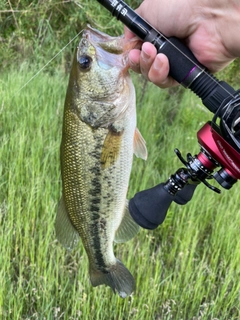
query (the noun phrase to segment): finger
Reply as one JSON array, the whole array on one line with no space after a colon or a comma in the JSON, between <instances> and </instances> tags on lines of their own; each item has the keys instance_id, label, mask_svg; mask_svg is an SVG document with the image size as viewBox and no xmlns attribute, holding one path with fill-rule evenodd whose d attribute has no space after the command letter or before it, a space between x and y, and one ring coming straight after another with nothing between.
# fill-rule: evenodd
<instances>
[{"instance_id":1,"label":"finger","mask_svg":"<svg viewBox=\"0 0 240 320\"><path fill-rule=\"evenodd\" d=\"M148 79L156 85L160 87L161 88L165 88L174 86L178 85L177 81L176 81L172 78L168 76L169 72L169 64L168 59L164 54L160 53L159 55L158 53L152 64L148 73Z\"/></svg>"},{"instance_id":2,"label":"finger","mask_svg":"<svg viewBox=\"0 0 240 320\"><path fill-rule=\"evenodd\" d=\"M141 52L140 57L140 70L144 77L148 79L148 74L151 67L157 54L157 51L155 47L151 43L145 42L147 43L143 43Z\"/></svg>"},{"instance_id":3,"label":"finger","mask_svg":"<svg viewBox=\"0 0 240 320\"><path fill-rule=\"evenodd\" d=\"M129 52L128 57L130 67L133 71L137 73L141 73L140 66L140 59L141 51L137 49L133 49Z\"/></svg>"}]
</instances>

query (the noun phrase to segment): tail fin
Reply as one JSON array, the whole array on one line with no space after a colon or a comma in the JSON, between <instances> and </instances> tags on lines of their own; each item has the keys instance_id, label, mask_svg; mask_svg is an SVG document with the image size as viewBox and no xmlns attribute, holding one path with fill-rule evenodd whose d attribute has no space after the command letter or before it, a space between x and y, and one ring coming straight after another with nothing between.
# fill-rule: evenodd
<instances>
[{"instance_id":1,"label":"tail fin","mask_svg":"<svg viewBox=\"0 0 240 320\"><path fill-rule=\"evenodd\" d=\"M120 260L116 260L116 264L110 267L108 272L104 272L91 268L90 269L90 279L93 286L97 286L103 284L107 285L107 286L111 287L115 294L117 292L121 298L125 298L130 295L134 292L136 287L135 285L135 281L133 277L129 271L123 264Z\"/></svg>"}]
</instances>

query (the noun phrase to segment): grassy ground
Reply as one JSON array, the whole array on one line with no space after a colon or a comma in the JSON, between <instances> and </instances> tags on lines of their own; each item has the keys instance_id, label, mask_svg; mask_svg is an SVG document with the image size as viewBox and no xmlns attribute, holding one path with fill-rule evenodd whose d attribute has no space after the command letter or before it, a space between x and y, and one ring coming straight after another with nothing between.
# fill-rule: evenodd
<instances>
[{"instance_id":1,"label":"grassy ground","mask_svg":"<svg viewBox=\"0 0 240 320\"><path fill-rule=\"evenodd\" d=\"M67 77L63 71L59 70L50 75L44 71L14 97L14 93L36 72L36 68L30 69L23 65L20 70L10 70L1 74L0 93L2 100L0 107L0 133L1 137L0 160L0 249L0 318L5 319L89 319L100 320L151 319L198 320L203 319L236 320L240 318L240 241L239 234L240 214L237 202L239 198L237 185L218 196L203 186L199 186L191 202L185 206L171 205L165 223L154 231L141 230L140 234L128 243L115 246L116 254L132 272L137 282L137 290L134 296L124 300L113 294L111 290L104 286L92 289L88 277L88 268L86 255L81 244L71 253L66 252L56 240L54 232L55 207L60 197L61 189L59 159L59 147L61 135L62 116ZM138 107L138 126L148 145L149 157L146 162L135 158L130 184L129 197L133 196L135 192L166 180L170 174L175 172L181 165L173 151L175 147L179 148L185 157L187 151L196 154L199 150L196 138L196 131L212 116L201 107L199 100L192 94L179 89L167 93L147 83L146 91L142 80L134 77L137 84Z\"/></svg>"}]
</instances>

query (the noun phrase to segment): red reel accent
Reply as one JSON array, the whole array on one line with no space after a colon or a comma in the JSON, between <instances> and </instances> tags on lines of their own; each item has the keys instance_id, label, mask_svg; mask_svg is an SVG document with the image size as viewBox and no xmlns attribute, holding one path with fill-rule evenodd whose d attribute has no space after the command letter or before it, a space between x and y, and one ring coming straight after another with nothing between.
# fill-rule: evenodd
<instances>
[{"instance_id":1,"label":"red reel accent","mask_svg":"<svg viewBox=\"0 0 240 320\"><path fill-rule=\"evenodd\" d=\"M240 179L240 154L222 137L218 131L218 127L216 126L213 127L209 121L198 131L197 135L199 144L211 155L213 159L219 163L228 173L231 176L235 179ZM201 157L201 161L204 161L204 165L210 170L212 170L213 162L208 159L208 161L205 159L204 154L202 155L199 154L198 157Z\"/></svg>"}]
</instances>

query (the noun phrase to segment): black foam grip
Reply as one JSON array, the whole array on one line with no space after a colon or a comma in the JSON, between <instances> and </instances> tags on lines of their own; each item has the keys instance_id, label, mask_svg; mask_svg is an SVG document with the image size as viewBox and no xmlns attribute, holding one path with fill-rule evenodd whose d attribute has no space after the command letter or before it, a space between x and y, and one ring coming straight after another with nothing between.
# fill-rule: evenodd
<instances>
[{"instance_id":1,"label":"black foam grip","mask_svg":"<svg viewBox=\"0 0 240 320\"><path fill-rule=\"evenodd\" d=\"M200 64L193 54L179 39L174 37L170 37L164 44L160 49L159 47L158 52L164 54L168 57L170 66L170 76L174 78L178 82L184 84L184 80L189 76L191 71L196 67L196 65L205 70L205 67Z\"/></svg>"}]
</instances>

